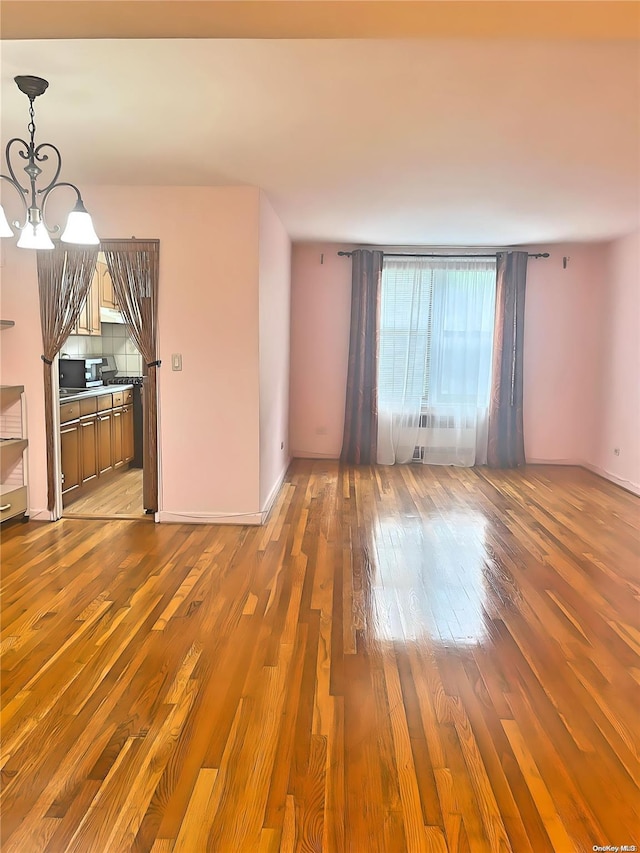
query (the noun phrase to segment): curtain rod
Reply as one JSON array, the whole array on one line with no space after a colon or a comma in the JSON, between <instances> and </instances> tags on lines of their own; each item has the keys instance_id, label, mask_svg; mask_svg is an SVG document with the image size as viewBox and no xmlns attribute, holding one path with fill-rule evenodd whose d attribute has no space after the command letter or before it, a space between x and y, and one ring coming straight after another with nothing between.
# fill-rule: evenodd
<instances>
[{"instance_id":1,"label":"curtain rod","mask_svg":"<svg viewBox=\"0 0 640 853\"><path fill-rule=\"evenodd\" d=\"M404 257L415 258L446 258L455 259L478 258L490 258L495 259L497 253L489 254L436 254L402 253L393 253L383 252L384 257L396 257L400 258ZM551 253L528 253L528 257L533 258L549 258ZM352 257L352 251L338 251L338 256L343 256Z\"/></svg>"}]
</instances>

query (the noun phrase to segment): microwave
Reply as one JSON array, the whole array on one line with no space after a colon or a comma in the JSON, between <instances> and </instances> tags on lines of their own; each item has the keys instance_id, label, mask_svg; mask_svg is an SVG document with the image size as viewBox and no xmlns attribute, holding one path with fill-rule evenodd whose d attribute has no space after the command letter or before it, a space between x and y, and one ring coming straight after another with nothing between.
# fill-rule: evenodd
<instances>
[{"instance_id":1,"label":"microwave","mask_svg":"<svg viewBox=\"0 0 640 853\"><path fill-rule=\"evenodd\" d=\"M59 369L59 387L64 388L72 388L76 389L95 387L103 384L102 375L102 370L103 358L98 358L77 359L65 358L61 358L58 363Z\"/></svg>"}]
</instances>

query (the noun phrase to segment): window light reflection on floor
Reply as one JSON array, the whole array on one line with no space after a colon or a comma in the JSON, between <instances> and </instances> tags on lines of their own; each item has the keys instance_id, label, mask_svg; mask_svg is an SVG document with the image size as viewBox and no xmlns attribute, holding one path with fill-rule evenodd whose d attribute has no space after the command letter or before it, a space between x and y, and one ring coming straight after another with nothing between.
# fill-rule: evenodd
<instances>
[{"instance_id":1,"label":"window light reflection on floor","mask_svg":"<svg viewBox=\"0 0 640 853\"><path fill-rule=\"evenodd\" d=\"M481 512L461 509L427 515L412 515L386 520L381 518L375 527L372 560L376 562L371 571L371 623L380 641L418 641L424 638L448 645L477 645L487 636L486 614L489 589L484 574L485 567L495 560L485 546L486 521Z\"/></svg>"}]
</instances>

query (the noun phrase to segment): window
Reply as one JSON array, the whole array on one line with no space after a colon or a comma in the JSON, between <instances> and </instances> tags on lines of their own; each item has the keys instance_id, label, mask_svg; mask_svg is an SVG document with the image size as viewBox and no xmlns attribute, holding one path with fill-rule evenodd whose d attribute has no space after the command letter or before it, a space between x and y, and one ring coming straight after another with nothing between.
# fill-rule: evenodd
<instances>
[{"instance_id":1,"label":"window","mask_svg":"<svg viewBox=\"0 0 640 853\"><path fill-rule=\"evenodd\" d=\"M487 406L489 398L495 298L496 265L494 260L434 259L397 259L387 258L383 266L378 374L380 405L418 405L422 410L454 405Z\"/></svg>"}]
</instances>

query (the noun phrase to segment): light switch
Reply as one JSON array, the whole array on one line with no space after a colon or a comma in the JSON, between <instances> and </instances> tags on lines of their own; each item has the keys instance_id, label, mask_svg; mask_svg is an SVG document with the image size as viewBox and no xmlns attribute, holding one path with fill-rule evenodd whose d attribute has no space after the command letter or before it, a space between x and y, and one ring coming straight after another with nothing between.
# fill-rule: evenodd
<instances>
[{"instance_id":1,"label":"light switch","mask_svg":"<svg viewBox=\"0 0 640 853\"><path fill-rule=\"evenodd\" d=\"M172 369L174 371L182 371L182 355L179 353L175 353L171 355Z\"/></svg>"}]
</instances>

